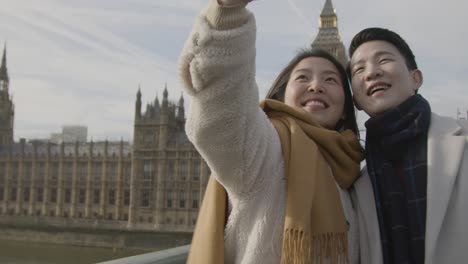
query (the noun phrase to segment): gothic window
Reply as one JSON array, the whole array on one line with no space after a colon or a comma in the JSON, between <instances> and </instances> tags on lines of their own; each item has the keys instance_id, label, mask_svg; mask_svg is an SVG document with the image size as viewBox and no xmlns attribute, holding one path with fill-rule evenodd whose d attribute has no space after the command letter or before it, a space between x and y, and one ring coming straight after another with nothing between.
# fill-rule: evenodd
<instances>
[{"instance_id":1,"label":"gothic window","mask_svg":"<svg viewBox=\"0 0 468 264\"><path fill-rule=\"evenodd\" d=\"M99 204L100 202L100 189L94 189L93 198L93 203L95 204Z\"/></svg>"},{"instance_id":2,"label":"gothic window","mask_svg":"<svg viewBox=\"0 0 468 264\"><path fill-rule=\"evenodd\" d=\"M192 173L193 179L194 181L198 181L200 177L200 160L193 160L192 163Z\"/></svg>"},{"instance_id":3,"label":"gothic window","mask_svg":"<svg viewBox=\"0 0 468 264\"><path fill-rule=\"evenodd\" d=\"M152 145L154 143L154 139L155 135L152 131L147 131L144 135L144 143L145 147L150 147L147 145Z\"/></svg>"},{"instance_id":4,"label":"gothic window","mask_svg":"<svg viewBox=\"0 0 468 264\"><path fill-rule=\"evenodd\" d=\"M0 201L3 201L4 199L4 187L2 186L0 186Z\"/></svg>"},{"instance_id":5,"label":"gothic window","mask_svg":"<svg viewBox=\"0 0 468 264\"><path fill-rule=\"evenodd\" d=\"M86 190L84 189L80 189L79 192L79 204L83 204L85 203L86 195Z\"/></svg>"},{"instance_id":6,"label":"gothic window","mask_svg":"<svg viewBox=\"0 0 468 264\"><path fill-rule=\"evenodd\" d=\"M86 180L87 172L87 164L84 162L80 162L80 164L78 166L78 171L79 181L84 181Z\"/></svg>"},{"instance_id":7,"label":"gothic window","mask_svg":"<svg viewBox=\"0 0 468 264\"><path fill-rule=\"evenodd\" d=\"M52 188L50 192L50 202L52 203L56 203L57 201L57 190L56 188Z\"/></svg>"},{"instance_id":8,"label":"gothic window","mask_svg":"<svg viewBox=\"0 0 468 264\"><path fill-rule=\"evenodd\" d=\"M10 201L16 201L17 197L17 190L14 186L11 190L10 197Z\"/></svg>"},{"instance_id":9,"label":"gothic window","mask_svg":"<svg viewBox=\"0 0 468 264\"><path fill-rule=\"evenodd\" d=\"M147 181L152 179L153 165L151 160L144 160L143 163L143 180L145 180Z\"/></svg>"},{"instance_id":10,"label":"gothic window","mask_svg":"<svg viewBox=\"0 0 468 264\"><path fill-rule=\"evenodd\" d=\"M28 162L26 163L25 164L25 175L24 173L25 179L29 180L31 177L32 167L32 163Z\"/></svg>"},{"instance_id":11,"label":"gothic window","mask_svg":"<svg viewBox=\"0 0 468 264\"><path fill-rule=\"evenodd\" d=\"M59 173L59 164L56 162L55 162L50 165L51 173L50 171L51 179L52 181L56 181L58 177Z\"/></svg>"},{"instance_id":12,"label":"gothic window","mask_svg":"<svg viewBox=\"0 0 468 264\"><path fill-rule=\"evenodd\" d=\"M180 168L180 178L181 180L185 180L186 179L187 169L187 161L185 160L180 160L180 164L179 162Z\"/></svg>"},{"instance_id":13,"label":"gothic window","mask_svg":"<svg viewBox=\"0 0 468 264\"><path fill-rule=\"evenodd\" d=\"M36 201L38 202L42 202L43 200L43 189L41 188L37 188L36 193Z\"/></svg>"},{"instance_id":14,"label":"gothic window","mask_svg":"<svg viewBox=\"0 0 468 264\"><path fill-rule=\"evenodd\" d=\"M150 205L150 200L151 194L150 189L144 188L146 189L142 189L141 198L141 206L144 207L149 207Z\"/></svg>"},{"instance_id":15,"label":"gothic window","mask_svg":"<svg viewBox=\"0 0 468 264\"><path fill-rule=\"evenodd\" d=\"M71 162L68 162L64 163L64 175L65 173L64 178L66 178L71 179L73 175L73 163Z\"/></svg>"},{"instance_id":16,"label":"gothic window","mask_svg":"<svg viewBox=\"0 0 468 264\"><path fill-rule=\"evenodd\" d=\"M125 190L124 193L124 204L125 206L129 206L130 202L130 192L129 190Z\"/></svg>"},{"instance_id":17,"label":"gothic window","mask_svg":"<svg viewBox=\"0 0 468 264\"><path fill-rule=\"evenodd\" d=\"M125 167L124 168L124 174L125 180L126 182L130 182L131 176L131 167L130 163L126 163Z\"/></svg>"},{"instance_id":18,"label":"gothic window","mask_svg":"<svg viewBox=\"0 0 468 264\"><path fill-rule=\"evenodd\" d=\"M173 196L172 191L167 191L167 199L166 197L167 201L166 206L168 208L172 208Z\"/></svg>"},{"instance_id":19,"label":"gothic window","mask_svg":"<svg viewBox=\"0 0 468 264\"><path fill-rule=\"evenodd\" d=\"M24 187L23 200L25 202L29 202L30 198L30 190L27 186L25 189Z\"/></svg>"},{"instance_id":20,"label":"gothic window","mask_svg":"<svg viewBox=\"0 0 468 264\"><path fill-rule=\"evenodd\" d=\"M193 191L192 194L192 207L193 209L197 209L199 205L199 191Z\"/></svg>"},{"instance_id":21,"label":"gothic window","mask_svg":"<svg viewBox=\"0 0 468 264\"><path fill-rule=\"evenodd\" d=\"M185 193L182 189L180 192L179 190L179 208L185 208Z\"/></svg>"},{"instance_id":22,"label":"gothic window","mask_svg":"<svg viewBox=\"0 0 468 264\"><path fill-rule=\"evenodd\" d=\"M18 176L18 165L20 165L16 162L12 163L12 179L16 180Z\"/></svg>"},{"instance_id":23,"label":"gothic window","mask_svg":"<svg viewBox=\"0 0 468 264\"><path fill-rule=\"evenodd\" d=\"M109 189L108 197L108 201L109 205L114 205L115 203L115 191L116 190L112 189L110 191Z\"/></svg>"},{"instance_id":24,"label":"gothic window","mask_svg":"<svg viewBox=\"0 0 468 264\"><path fill-rule=\"evenodd\" d=\"M65 195L64 199L65 197L64 202L66 203L70 203L71 201L71 190L72 189L68 188L66 189L65 190Z\"/></svg>"},{"instance_id":25,"label":"gothic window","mask_svg":"<svg viewBox=\"0 0 468 264\"><path fill-rule=\"evenodd\" d=\"M173 178L174 177L175 169L175 161L173 160L168 160L167 167L167 175L169 178Z\"/></svg>"},{"instance_id":26,"label":"gothic window","mask_svg":"<svg viewBox=\"0 0 468 264\"><path fill-rule=\"evenodd\" d=\"M110 179L114 180L116 179L118 175L117 171L118 165L117 163L113 162L114 163L109 163L108 166L109 174L108 174Z\"/></svg>"},{"instance_id":27,"label":"gothic window","mask_svg":"<svg viewBox=\"0 0 468 264\"><path fill-rule=\"evenodd\" d=\"M95 163L94 170L94 178L100 180L102 175L102 165L99 161L98 163Z\"/></svg>"},{"instance_id":28,"label":"gothic window","mask_svg":"<svg viewBox=\"0 0 468 264\"><path fill-rule=\"evenodd\" d=\"M38 164L37 162L37 174L38 178L44 178L45 170L45 164L43 162L39 162Z\"/></svg>"}]
</instances>

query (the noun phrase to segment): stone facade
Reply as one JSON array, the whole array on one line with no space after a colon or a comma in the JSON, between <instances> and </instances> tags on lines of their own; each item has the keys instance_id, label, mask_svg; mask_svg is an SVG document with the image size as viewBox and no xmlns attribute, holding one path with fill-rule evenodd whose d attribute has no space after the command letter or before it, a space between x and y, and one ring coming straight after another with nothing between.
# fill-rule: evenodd
<instances>
[{"instance_id":1,"label":"stone facade","mask_svg":"<svg viewBox=\"0 0 468 264\"><path fill-rule=\"evenodd\" d=\"M92 142L55 143L21 139L18 143L13 141L13 104L9 95L9 80L6 64L6 51L4 51L0 74L0 143L0 215L4 224L8 218L15 219L19 216L43 221L58 222L52 219L60 218L59 222L66 226L82 218L83 228L90 228L90 220L100 228L142 230L192 232L209 174L209 169L193 146L188 140L184 131L185 118L183 97L177 104L168 101L167 87L165 88L161 105L157 98L141 113L141 92L138 91L135 105L134 142Z\"/></svg>"}]
</instances>

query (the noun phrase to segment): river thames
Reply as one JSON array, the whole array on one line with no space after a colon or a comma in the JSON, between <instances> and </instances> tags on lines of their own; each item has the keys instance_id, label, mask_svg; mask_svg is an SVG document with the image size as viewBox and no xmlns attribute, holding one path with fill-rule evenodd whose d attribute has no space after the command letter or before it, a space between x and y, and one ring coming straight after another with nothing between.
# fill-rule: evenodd
<instances>
[{"instance_id":1,"label":"river thames","mask_svg":"<svg viewBox=\"0 0 468 264\"><path fill-rule=\"evenodd\" d=\"M87 264L94 263L141 254L149 252L148 251L134 250L127 250L107 248L86 247L58 245L54 244L34 242L22 242L16 241L0 240L0 263L5 264Z\"/></svg>"}]
</instances>

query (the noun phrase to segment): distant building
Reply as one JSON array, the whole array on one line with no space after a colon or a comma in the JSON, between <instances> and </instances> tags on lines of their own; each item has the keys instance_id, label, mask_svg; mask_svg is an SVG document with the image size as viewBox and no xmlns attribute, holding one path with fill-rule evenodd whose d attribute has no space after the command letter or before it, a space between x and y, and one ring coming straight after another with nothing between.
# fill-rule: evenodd
<instances>
[{"instance_id":1,"label":"distant building","mask_svg":"<svg viewBox=\"0 0 468 264\"><path fill-rule=\"evenodd\" d=\"M157 97L142 110L142 95L139 89L136 96L134 112L133 142L116 141L87 142L87 129L83 127L64 127L62 132L52 136L51 140L34 139L29 141L22 139L18 142L13 141L14 106L9 93L9 78L7 70L5 47L0 70L0 221L6 220L22 222L43 223L66 227L124 229L191 232L193 230L210 172L209 168L195 148L188 140L184 130L185 118L183 96L177 103L168 101L168 92L166 86L161 100ZM327 0L321 15L320 30L312 46L325 49L344 63L346 59L344 48L337 30L337 19L331 1Z\"/></svg>"},{"instance_id":2,"label":"distant building","mask_svg":"<svg viewBox=\"0 0 468 264\"><path fill-rule=\"evenodd\" d=\"M68 125L62 127L62 133L52 133L50 139L51 142L54 143L59 144L63 142L66 143L72 143L77 141L80 142L86 142L87 140L87 134L88 130L86 126L74 126Z\"/></svg>"},{"instance_id":3,"label":"distant building","mask_svg":"<svg viewBox=\"0 0 468 264\"><path fill-rule=\"evenodd\" d=\"M209 169L193 146L188 140L184 131L184 104L182 96L177 104L168 101L168 91L165 87L161 104L157 98L142 112L141 92L138 91L135 105L134 142L86 142L87 127L65 126L62 132L49 141L37 140L13 142L13 132L14 108L9 93L9 79L6 63L6 48L4 50L0 74L0 218L23 222L29 219L31 223L41 222L70 227L124 229L192 232L209 174Z\"/></svg>"}]
</instances>

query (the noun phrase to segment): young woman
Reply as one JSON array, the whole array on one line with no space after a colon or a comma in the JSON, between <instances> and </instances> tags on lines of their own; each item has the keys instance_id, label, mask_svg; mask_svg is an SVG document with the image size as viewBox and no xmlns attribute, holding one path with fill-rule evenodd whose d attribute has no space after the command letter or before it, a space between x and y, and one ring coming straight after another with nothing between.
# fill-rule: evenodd
<instances>
[{"instance_id":1,"label":"young woman","mask_svg":"<svg viewBox=\"0 0 468 264\"><path fill-rule=\"evenodd\" d=\"M223 263L232 264L277 263L358 263L358 229L348 190L359 175L359 163L362 159L360 147L356 136L357 128L350 90L344 69L334 58L322 51L306 51L299 53L280 74L274 83L265 101L258 107L258 90L255 80L255 23L253 15L245 8L246 3L239 0L210 0L208 7L197 20L182 53L180 61L180 73L191 99L186 128L188 136L211 168L213 175L208 184L191 247L188 263Z\"/></svg>"}]
</instances>

